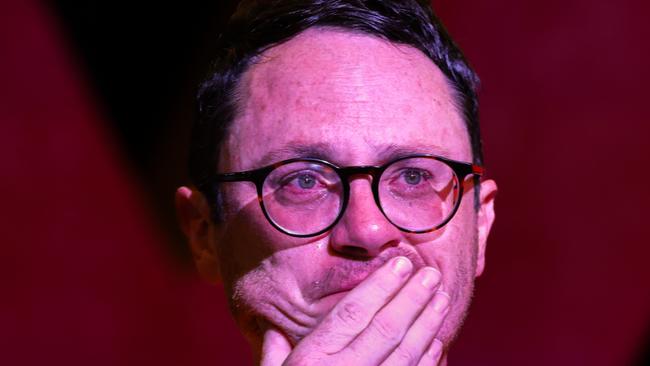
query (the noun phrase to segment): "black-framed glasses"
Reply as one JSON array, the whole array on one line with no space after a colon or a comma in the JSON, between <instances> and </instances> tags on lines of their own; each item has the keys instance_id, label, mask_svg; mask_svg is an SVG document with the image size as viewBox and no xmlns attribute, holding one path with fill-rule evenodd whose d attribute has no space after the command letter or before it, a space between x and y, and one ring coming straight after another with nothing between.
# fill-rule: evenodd
<instances>
[{"instance_id":1,"label":"black-framed glasses","mask_svg":"<svg viewBox=\"0 0 650 366\"><path fill-rule=\"evenodd\" d=\"M251 181L256 185L258 200L265 216L276 229L290 236L307 237L319 235L331 229L342 217L349 200L350 190L349 177L356 175L371 175L372 181L371 186L375 202L387 220L401 230L410 233L426 233L439 229L451 220L458 209L463 195L463 182L468 175L482 176L483 167L434 155L421 154L402 157L380 166L357 166L339 167L324 160L308 158L298 158L281 161L265 167L249 171L218 174L215 180L219 182Z\"/></svg>"}]
</instances>

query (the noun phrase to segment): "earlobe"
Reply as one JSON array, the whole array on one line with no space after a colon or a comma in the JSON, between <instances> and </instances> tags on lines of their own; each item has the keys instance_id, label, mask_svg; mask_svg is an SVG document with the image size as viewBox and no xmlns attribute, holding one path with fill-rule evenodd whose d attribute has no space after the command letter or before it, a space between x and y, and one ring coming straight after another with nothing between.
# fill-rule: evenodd
<instances>
[{"instance_id":1,"label":"earlobe","mask_svg":"<svg viewBox=\"0 0 650 366\"><path fill-rule=\"evenodd\" d=\"M485 256L487 240L493 223L495 218L494 205L494 201L498 189L494 180L486 180L481 182L480 195L480 208L478 214L478 250L475 277L477 277L481 275L485 267Z\"/></svg>"},{"instance_id":2,"label":"earlobe","mask_svg":"<svg viewBox=\"0 0 650 366\"><path fill-rule=\"evenodd\" d=\"M198 191L183 186L177 189L175 197L175 202L178 220L182 230L187 238L197 270L207 280L212 283L219 283L220 279L217 253L216 253L213 233L214 229L210 216L210 209L203 195Z\"/></svg>"}]
</instances>

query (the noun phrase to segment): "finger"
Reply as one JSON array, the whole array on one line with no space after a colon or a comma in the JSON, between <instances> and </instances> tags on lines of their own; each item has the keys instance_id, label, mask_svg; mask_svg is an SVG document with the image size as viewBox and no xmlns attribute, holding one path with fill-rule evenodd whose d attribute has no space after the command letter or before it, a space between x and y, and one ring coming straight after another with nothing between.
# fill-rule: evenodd
<instances>
[{"instance_id":1,"label":"finger","mask_svg":"<svg viewBox=\"0 0 650 366\"><path fill-rule=\"evenodd\" d=\"M439 365L443 352L443 344L439 339L434 339L431 343L426 352L422 357L417 366L435 366Z\"/></svg>"},{"instance_id":2,"label":"finger","mask_svg":"<svg viewBox=\"0 0 650 366\"><path fill-rule=\"evenodd\" d=\"M269 328L264 335L260 365L265 366L277 366L282 365L292 350L289 342L287 338L275 328Z\"/></svg>"},{"instance_id":3,"label":"finger","mask_svg":"<svg viewBox=\"0 0 650 366\"><path fill-rule=\"evenodd\" d=\"M401 344L403 338L420 314L427 306L439 285L441 276L440 272L431 267L426 267L417 272L400 291L374 318L365 330L350 345L343 353L352 353L370 364L378 364L391 355L397 346ZM422 345L422 350L407 348L395 355L395 364L405 365L416 365L429 342Z\"/></svg>"},{"instance_id":4,"label":"finger","mask_svg":"<svg viewBox=\"0 0 650 366\"><path fill-rule=\"evenodd\" d=\"M448 312L450 300L449 295L441 291L437 291L433 298L408 330L401 342L394 351L387 359L385 365L392 365L417 364L419 359L429 359L425 354L430 347L439 330L442 323Z\"/></svg>"},{"instance_id":5,"label":"finger","mask_svg":"<svg viewBox=\"0 0 650 366\"><path fill-rule=\"evenodd\" d=\"M345 347L366 328L377 312L387 303L391 300L407 280L412 270L412 263L405 257L396 257L373 273L365 280L339 301L316 329L300 343L305 344L312 344L321 347L318 351L328 354L337 353Z\"/></svg>"}]
</instances>

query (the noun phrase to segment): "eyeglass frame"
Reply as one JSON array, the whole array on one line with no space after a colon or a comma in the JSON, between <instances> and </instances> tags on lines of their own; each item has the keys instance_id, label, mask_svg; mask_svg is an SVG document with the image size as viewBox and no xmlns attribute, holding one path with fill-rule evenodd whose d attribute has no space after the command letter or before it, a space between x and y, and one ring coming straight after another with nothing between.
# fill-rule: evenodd
<instances>
[{"instance_id":1,"label":"eyeglass frame","mask_svg":"<svg viewBox=\"0 0 650 366\"><path fill-rule=\"evenodd\" d=\"M262 211L268 222L279 231L289 236L302 238L318 236L333 228L341 219L348 205L350 193L350 178L355 175L368 175L372 176L371 188L375 203L383 215L390 223L401 231L409 233L421 234L435 231L446 225L455 215L460 205L464 192L463 183L469 174L480 177L484 174L484 168L478 165L454 160L437 155L427 154L412 154L392 160L380 166L369 165L340 167L328 161L315 158L295 158L284 160L256 169L241 172L221 173L215 175L215 182L251 182L255 184L257 192L257 197ZM271 172L281 166L295 162L310 162L322 164L332 169L341 180L343 194L340 210L335 220L325 228L315 233L309 234L298 234L290 232L283 228L272 219L266 209L263 202L263 194L264 182ZM458 180L458 186L456 202L447 218L433 228L422 230L412 230L401 227L394 223L385 212L381 204L379 194L379 185L381 176L388 167L397 162L414 158L429 158L437 160L449 166Z\"/></svg>"}]
</instances>

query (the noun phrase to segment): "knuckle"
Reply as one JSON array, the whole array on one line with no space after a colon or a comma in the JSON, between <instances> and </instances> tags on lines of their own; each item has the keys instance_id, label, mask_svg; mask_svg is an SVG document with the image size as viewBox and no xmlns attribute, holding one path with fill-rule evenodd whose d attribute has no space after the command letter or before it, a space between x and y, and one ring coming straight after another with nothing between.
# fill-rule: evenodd
<instances>
[{"instance_id":1,"label":"knuckle","mask_svg":"<svg viewBox=\"0 0 650 366\"><path fill-rule=\"evenodd\" d=\"M403 347L399 346L401 347L396 348L394 352L394 356L395 358L396 364L401 365L416 365L420 358L419 355L415 354L414 350Z\"/></svg>"},{"instance_id":2,"label":"knuckle","mask_svg":"<svg viewBox=\"0 0 650 366\"><path fill-rule=\"evenodd\" d=\"M402 336L400 329L393 321L384 317L378 317L373 320L369 326L373 332L386 342L390 344L397 344L401 340Z\"/></svg>"},{"instance_id":3,"label":"knuckle","mask_svg":"<svg viewBox=\"0 0 650 366\"><path fill-rule=\"evenodd\" d=\"M427 304L432 295L432 294L425 289L420 287L413 289L408 289L411 291L406 291L406 295L409 299L409 303L421 307L426 304Z\"/></svg>"},{"instance_id":4,"label":"knuckle","mask_svg":"<svg viewBox=\"0 0 650 366\"><path fill-rule=\"evenodd\" d=\"M357 325L363 321L365 316L364 311L364 307L357 302L351 301L344 304L335 312L335 316L338 320L344 324L349 325Z\"/></svg>"}]
</instances>

